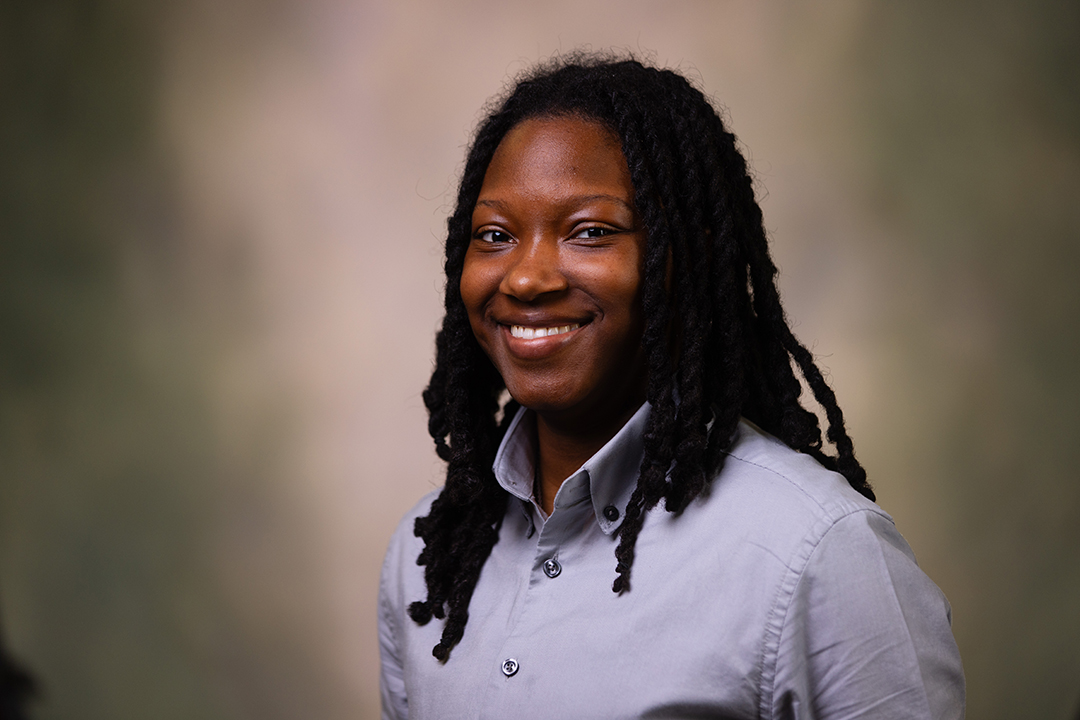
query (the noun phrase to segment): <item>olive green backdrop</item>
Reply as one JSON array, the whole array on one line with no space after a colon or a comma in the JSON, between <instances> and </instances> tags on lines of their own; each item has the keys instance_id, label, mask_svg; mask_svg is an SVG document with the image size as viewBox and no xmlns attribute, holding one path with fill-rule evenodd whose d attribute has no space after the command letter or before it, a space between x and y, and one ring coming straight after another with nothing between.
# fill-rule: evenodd
<instances>
[{"instance_id":1,"label":"olive green backdrop","mask_svg":"<svg viewBox=\"0 0 1080 720\"><path fill-rule=\"evenodd\" d=\"M352 718L378 715L374 598L382 552L399 515L440 480L419 395L430 369L440 301L440 235L467 140L484 101L530 61L585 45L623 48L686 72L723 106L755 169L791 320L830 372L858 450L885 506L949 600L967 673L971 719L1072 718L1080 704L1080 281L1080 8L1074 3L744 3L697 0L550 3L316 0L166 2L9 0L0 5L0 627L6 644L40 681L36 718Z\"/></svg>"}]
</instances>

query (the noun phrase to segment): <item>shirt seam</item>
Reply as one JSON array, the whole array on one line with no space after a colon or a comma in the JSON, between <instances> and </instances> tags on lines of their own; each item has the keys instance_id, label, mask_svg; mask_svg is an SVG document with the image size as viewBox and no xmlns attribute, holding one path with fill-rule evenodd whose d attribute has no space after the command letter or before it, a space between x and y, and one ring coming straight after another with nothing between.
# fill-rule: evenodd
<instances>
[{"instance_id":1,"label":"shirt seam","mask_svg":"<svg viewBox=\"0 0 1080 720\"><path fill-rule=\"evenodd\" d=\"M798 484L793 481L786 475L773 468L739 456L730 452L726 452L728 456L740 462L753 466L770 473L782 479L794 488L806 498L814 503L816 507L825 513L827 517L832 515L822 503Z\"/></svg>"},{"instance_id":2,"label":"shirt seam","mask_svg":"<svg viewBox=\"0 0 1080 720\"><path fill-rule=\"evenodd\" d=\"M811 559L826 536L839 522L858 513L868 513L888 517L874 508L849 508L836 517L827 516L820 519L804 538L795 554L805 553L797 569L787 564L788 570L778 592L765 624L766 642L762 652L760 700L760 716L764 718L772 718L775 704L775 684L781 644L791 608L791 601L805 573ZM775 646L770 649L768 639L775 639ZM772 620L779 619L774 633ZM771 664L771 672L766 676L766 666ZM815 539L814 535L820 526L822 528ZM782 611L782 617L776 617Z\"/></svg>"}]
</instances>

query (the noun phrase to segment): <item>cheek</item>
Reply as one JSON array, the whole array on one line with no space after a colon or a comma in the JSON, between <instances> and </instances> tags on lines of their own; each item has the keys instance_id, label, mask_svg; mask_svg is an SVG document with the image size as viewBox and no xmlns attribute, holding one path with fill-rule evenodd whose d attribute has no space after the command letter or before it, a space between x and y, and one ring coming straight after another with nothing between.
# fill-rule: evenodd
<instances>
[{"instance_id":1,"label":"cheek","mask_svg":"<svg viewBox=\"0 0 1080 720\"><path fill-rule=\"evenodd\" d=\"M487 283L484 270L483 263L478 263L467 254L463 267L459 288L462 300L471 318L474 312L483 305Z\"/></svg>"},{"instance_id":2,"label":"cheek","mask_svg":"<svg viewBox=\"0 0 1080 720\"><path fill-rule=\"evenodd\" d=\"M641 294L642 290L642 279L640 270L632 259L624 263L599 265L591 267L585 272L579 274L582 286L589 287L600 302L606 313L614 317L635 318L642 314Z\"/></svg>"},{"instance_id":3,"label":"cheek","mask_svg":"<svg viewBox=\"0 0 1080 720\"><path fill-rule=\"evenodd\" d=\"M467 255L464 264L459 289L473 332L480 344L487 350L484 319L487 305L499 283L499 275L492 263L487 263Z\"/></svg>"}]
</instances>

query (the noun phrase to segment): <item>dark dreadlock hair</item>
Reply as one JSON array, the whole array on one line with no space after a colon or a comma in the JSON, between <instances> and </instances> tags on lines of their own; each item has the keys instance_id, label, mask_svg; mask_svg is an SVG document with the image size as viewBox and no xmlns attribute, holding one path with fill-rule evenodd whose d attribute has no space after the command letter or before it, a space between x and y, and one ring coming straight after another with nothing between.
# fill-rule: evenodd
<instances>
[{"instance_id":1,"label":"dark dreadlock hair","mask_svg":"<svg viewBox=\"0 0 1080 720\"><path fill-rule=\"evenodd\" d=\"M775 283L777 269L772 261L747 166L731 134L705 96L678 73L646 66L635 60L593 55L577 55L543 65L521 79L480 125L467 158L446 243L445 318L436 340L436 366L423 396L438 455L448 463L445 488L434 501L428 515L415 520L415 534L426 543L416 562L424 567L428 597L409 606L410 617L421 626L435 617L446 621L433 655L444 663L463 635L472 593L498 535L509 496L497 483L492 468L497 447L518 405L512 399L499 408L504 382L473 336L459 290L464 260L471 237L471 217L489 163L506 132L527 118L567 115L598 121L617 133L630 171L637 209L647 236L642 292L645 320L643 339L648 369L647 399L651 404L639 477L619 530L613 591L628 592L636 542L645 514L663 500L666 511L679 513L705 490L722 465L740 415L843 475L856 490L873 500L864 469L858 463L837 402L810 352L795 338L786 321ZM800 403L802 388L796 367L829 421L826 436L836 449L836 458L825 454L818 416Z\"/></svg>"}]
</instances>

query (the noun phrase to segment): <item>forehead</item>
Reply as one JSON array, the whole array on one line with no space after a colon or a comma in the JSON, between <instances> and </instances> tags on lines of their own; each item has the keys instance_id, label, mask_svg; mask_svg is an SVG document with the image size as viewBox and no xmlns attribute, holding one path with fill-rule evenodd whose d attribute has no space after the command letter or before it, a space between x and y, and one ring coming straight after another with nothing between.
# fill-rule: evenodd
<instances>
[{"instance_id":1,"label":"forehead","mask_svg":"<svg viewBox=\"0 0 1080 720\"><path fill-rule=\"evenodd\" d=\"M601 122L573 116L531 118L523 121L510 130L499 144L485 175L481 196L498 191L514 190L520 192L530 189L547 192L569 191L576 186L588 185L598 190L632 196L633 189L627 165L618 136Z\"/></svg>"}]
</instances>

